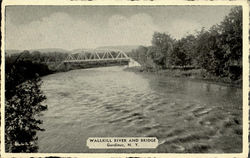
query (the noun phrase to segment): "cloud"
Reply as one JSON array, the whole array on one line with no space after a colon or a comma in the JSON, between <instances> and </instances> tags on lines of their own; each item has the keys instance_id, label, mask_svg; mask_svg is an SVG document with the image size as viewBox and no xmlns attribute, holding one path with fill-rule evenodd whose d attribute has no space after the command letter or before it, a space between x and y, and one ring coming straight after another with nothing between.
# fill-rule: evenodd
<instances>
[{"instance_id":1,"label":"cloud","mask_svg":"<svg viewBox=\"0 0 250 158\"><path fill-rule=\"evenodd\" d=\"M38 48L60 48L71 49L71 48L83 46L84 44L88 44L87 37L91 31L92 26L89 26L89 24L82 20L74 20L68 15L64 13L56 13L48 17L42 19L38 21L34 21L30 23L17 26L10 22L6 26L6 40L7 48L23 49Z\"/></svg>"},{"instance_id":2,"label":"cloud","mask_svg":"<svg viewBox=\"0 0 250 158\"><path fill-rule=\"evenodd\" d=\"M110 37L111 39L115 39L115 41L117 41L122 45L126 45L137 44L146 45L150 44L150 42L152 38L153 33L159 29L153 22L152 18L149 15L145 14L137 14L129 18L123 17L125 16L115 15L109 18L109 29L108 27L109 32L111 32Z\"/></svg>"},{"instance_id":3,"label":"cloud","mask_svg":"<svg viewBox=\"0 0 250 158\"><path fill-rule=\"evenodd\" d=\"M167 32L169 32L172 36L173 37L177 39L179 39L185 36L186 35L190 34L194 34L196 30L200 30L202 27L202 25L197 22L189 20L179 19L175 20L174 20L169 26L167 30Z\"/></svg>"},{"instance_id":4,"label":"cloud","mask_svg":"<svg viewBox=\"0 0 250 158\"><path fill-rule=\"evenodd\" d=\"M47 48L62 48L66 49L87 48L96 47L106 45L127 45L146 44L150 44L153 32L159 29L154 23L152 19L149 15L141 13L142 14L136 14L130 17L125 17L121 15L114 15L110 17L105 25L101 25L96 22L92 23L85 19L76 18L72 17L65 13L59 12L50 15L49 17L45 17L39 20L33 21L27 24L15 25L11 20L7 18L6 25L6 45L7 49L24 49Z\"/></svg>"}]
</instances>

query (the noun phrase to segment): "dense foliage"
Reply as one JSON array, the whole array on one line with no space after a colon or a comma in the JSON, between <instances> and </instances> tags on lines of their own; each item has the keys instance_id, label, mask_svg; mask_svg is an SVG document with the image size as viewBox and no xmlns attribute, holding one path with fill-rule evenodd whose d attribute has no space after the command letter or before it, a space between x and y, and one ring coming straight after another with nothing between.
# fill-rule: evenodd
<instances>
[{"instance_id":1,"label":"dense foliage","mask_svg":"<svg viewBox=\"0 0 250 158\"><path fill-rule=\"evenodd\" d=\"M39 78L33 78L35 79L27 80L26 82L19 85L15 87L15 94L8 99L6 99L5 110L5 134L6 152L37 152L38 148L36 143L37 139L36 132L40 130L40 131L44 130L39 127L42 122L38 117L42 111L46 110L47 106L41 104L46 98L42 93L40 89L41 82ZM7 91L6 92L8 95Z\"/></svg>"},{"instance_id":2,"label":"dense foliage","mask_svg":"<svg viewBox=\"0 0 250 158\"><path fill-rule=\"evenodd\" d=\"M17 59L19 60L28 61L32 61L34 63L41 63L56 62L60 62L64 60L68 55L67 53L56 52L52 52L42 53L38 51L36 51L30 52L26 50L20 53L13 54L8 57L7 58L6 60L12 61Z\"/></svg>"},{"instance_id":3,"label":"dense foliage","mask_svg":"<svg viewBox=\"0 0 250 158\"><path fill-rule=\"evenodd\" d=\"M152 39L152 46L146 47L141 46L137 50L133 50L130 54L131 57L138 61L143 65L147 67L162 69L177 67L189 67L200 68L206 71L206 75L211 75L223 78L227 78L233 81L237 80L241 80L242 76L242 7L234 7L231 11L224 19L220 24L212 26L208 31L203 28L194 35L189 35L178 40L172 38L169 34L163 33L155 32Z\"/></svg>"},{"instance_id":4,"label":"dense foliage","mask_svg":"<svg viewBox=\"0 0 250 158\"><path fill-rule=\"evenodd\" d=\"M34 63L30 61L24 61L19 58L6 58L5 73L5 134L5 138L6 152L35 152L39 149L36 144L37 139L36 132L44 130L38 126L43 123L38 117L41 113L43 111L47 109L47 105L42 105L42 103L46 98L40 89L41 84L41 80L39 76L48 74L50 72L47 66L42 64Z\"/></svg>"}]
</instances>

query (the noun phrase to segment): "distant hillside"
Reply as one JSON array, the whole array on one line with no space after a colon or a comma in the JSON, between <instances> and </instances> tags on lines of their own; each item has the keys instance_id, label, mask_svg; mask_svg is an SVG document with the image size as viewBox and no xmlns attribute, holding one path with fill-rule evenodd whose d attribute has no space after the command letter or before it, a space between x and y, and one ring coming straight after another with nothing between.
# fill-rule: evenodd
<instances>
[{"instance_id":1,"label":"distant hillside","mask_svg":"<svg viewBox=\"0 0 250 158\"><path fill-rule=\"evenodd\" d=\"M92 49L88 48L90 49L86 48L82 48L80 49L74 49L69 52L73 54L76 53L81 53L83 51L90 51L94 49Z\"/></svg>"},{"instance_id":2,"label":"distant hillside","mask_svg":"<svg viewBox=\"0 0 250 158\"><path fill-rule=\"evenodd\" d=\"M71 51L69 51L64 49L56 48L46 48L42 49L31 49L27 51L31 52L38 51L42 53L55 52L67 53ZM23 52L25 50L17 50L13 49L9 49L5 51L7 55L8 54L9 55Z\"/></svg>"},{"instance_id":3,"label":"distant hillside","mask_svg":"<svg viewBox=\"0 0 250 158\"><path fill-rule=\"evenodd\" d=\"M120 50L126 52L130 52L134 49L138 48L140 46L138 45L125 45L121 46L105 46L95 48L97 49L112 49L110 50L115 49Z\"/></svg>"},{"instance_id":4,"label":"distant hillside","mask_svg":"<svg viewBox=\"0 0 250 158\"><path fill-rule=\"evenodd\" d=\"M45 48L43 49L33 49L29 50L30 52L37 51L42 52L40 53L54 52L67 53L71 51L59 48Z\"/></svg>"},{"instance_id":5,"label":"distant hillside","mask_svg":"<svg viewBox=\"0 0 250 158\"><path fill-rule=\"evenodd\" d=\"M23 51L22 50L18 50L10 49L9 50L5 50L6 54L10 55L13 54L19 53Z\"/></svg>"}]
</instances>

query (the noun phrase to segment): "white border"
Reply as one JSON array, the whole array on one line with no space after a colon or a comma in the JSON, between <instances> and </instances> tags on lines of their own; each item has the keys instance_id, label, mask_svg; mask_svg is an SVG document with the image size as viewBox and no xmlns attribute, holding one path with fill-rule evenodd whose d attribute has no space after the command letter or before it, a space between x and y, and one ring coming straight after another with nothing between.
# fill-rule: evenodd
<instances>
[{"instance_id":1,"label":"white border","mask_svg":"<svg viewBox=\"0 0 250 158\"><path fill-rule=\"evenodd\" d=\"M175 1L165 1L161 0L155 1L131 1L107 0L103 1L99 0L93 1L81 1L77 0L73 1L61 0L44 0L4 0L2 3L2 16L1 25L2 39L1 52L5 52L5 6L8 5L156 5L154 6L161 5L241 5L243 8L243 78L242 76L243 82L243 121L243 153L229 154L192 154L154 153L135 153L131 154L111 153L81 153L83 154L75 153L32 153L28 154L12 153L7 153L3 150L5 145L4 140L4 119L1 119L1 157L45 157L49 156L70 157L104 157L102 158L111 157L150 157L174 157L186 158L191 157L197 158L204 157L221 157L230 158L234 157L245 158L248 156L248 132L249 126L248 122L249 114L248 98L249 86L249 61L248 57L249 53L249 42L248 38L249 30L249 6L247 2L243 0L235 1L181 1L183 0ZM4 102L5 70L4 66L5 64L5 53L2 53L1 78L1 118L5 118L4 111Z\"/></svg>"}]
</instances>

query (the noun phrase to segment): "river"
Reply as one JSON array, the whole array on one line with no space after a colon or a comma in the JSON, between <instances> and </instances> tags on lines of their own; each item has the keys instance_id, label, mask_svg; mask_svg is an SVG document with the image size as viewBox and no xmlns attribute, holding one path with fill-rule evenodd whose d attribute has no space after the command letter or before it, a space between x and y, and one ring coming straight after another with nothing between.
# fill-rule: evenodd
<instances>
[{"instance_id":1,"label":"river","mask_svg":"<svg viewBox=\"0 0 250 158\"><path fill-rule=\"evenodd\" d=\"M124 71L122 67L106 67L104 68L83 69L49 75L42 78L43 82L42 89L47 98L45 102L48 106L48 111L44 112L42 117L44 132L38 132L38 142L39 152L43 153L58 152L63 153L122 152L178 153L193 152L215 153L242 152L242 89L220 85L203 81L197 81L184 78L175 78L145 74L137 74L133 72ZM159 141L159 146L155 149L136 149L132 150L116 149L89 149L86 145L86 140L90 137L116 137L135 137L150 136L157 137Z\"/></svg>"}]
</instances>

